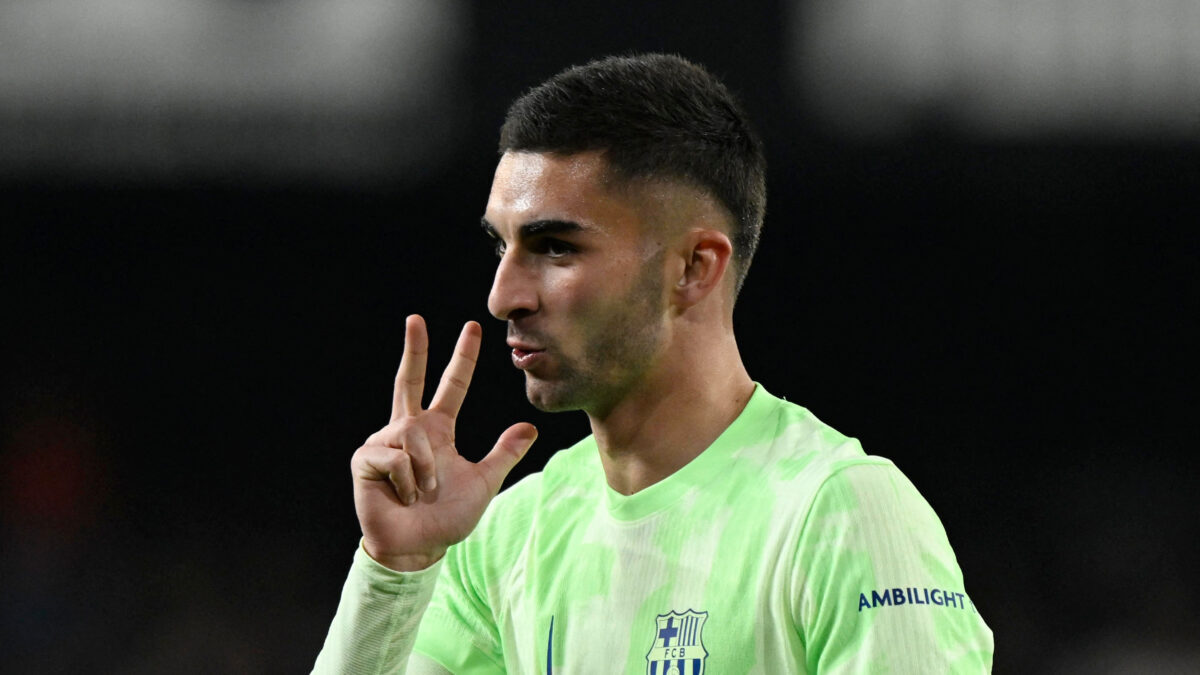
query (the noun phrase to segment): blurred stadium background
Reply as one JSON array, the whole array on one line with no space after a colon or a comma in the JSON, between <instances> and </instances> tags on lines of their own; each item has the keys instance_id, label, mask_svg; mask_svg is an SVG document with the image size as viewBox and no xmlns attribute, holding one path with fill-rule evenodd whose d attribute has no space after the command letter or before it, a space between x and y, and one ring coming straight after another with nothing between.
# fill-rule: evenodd
<instances>
[{"instance_id":1,"label":"blurred stadium background","mask_svg":"<svg viewBox=\"0 0 1200 675\"><path fill-rule=\"evenodd\" d=\"M358 536L346 466L353 449L385 420L407 312L428 317L439 370L464 319L485 324L485 350L460 433L465 454L480 453L509 422L533 420L544 433L517 476L587 432L583 415L545 416L529 407L484 302L494 260L475 225L485 203L503 110L520 91L572 63L631 50L674 51L705 64L739 93L766 140L771 168L767 229L736 316L745 357L754 377L900 465L943 517L974 600L997 635L996 673L1200 673L1200 500L1196 498L1197 190L1200 186L1200 4L1187 0L806 0L754 3L481 3L423 0L0 0L0 297L6 347L0 353L0 632L5 673L307 672L321 644Z\"/></svg>"}]
</instances>

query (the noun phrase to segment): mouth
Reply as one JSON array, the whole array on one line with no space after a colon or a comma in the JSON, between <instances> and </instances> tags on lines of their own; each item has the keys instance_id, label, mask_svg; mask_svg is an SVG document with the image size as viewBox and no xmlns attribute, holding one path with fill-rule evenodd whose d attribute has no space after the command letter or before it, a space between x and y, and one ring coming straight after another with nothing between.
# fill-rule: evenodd
<instances>
[{"instance_id":1,"label":"mouth","mask_svg":"<svg viewBox=\"0 0 1200 675\"><path fill-rule=\"evenodd\" d=\"M544 354L544 350L537 350L517 348L512 348L512 360L515 367L522 370L528 370L538 363L542 358Z\"/></svg>"},{"instance_id":2,"label":"mouth","mask_svg":"<svg viewBox=\"0 0 1200 675\"><path fill-rule=\"evenodd\" d=\"M545 350L535 345L511 339L508 343L512 350L512 360L515 367L522 370L526 370L534 366L538 361L542 360Z\"/></svg>"}]
</instances>

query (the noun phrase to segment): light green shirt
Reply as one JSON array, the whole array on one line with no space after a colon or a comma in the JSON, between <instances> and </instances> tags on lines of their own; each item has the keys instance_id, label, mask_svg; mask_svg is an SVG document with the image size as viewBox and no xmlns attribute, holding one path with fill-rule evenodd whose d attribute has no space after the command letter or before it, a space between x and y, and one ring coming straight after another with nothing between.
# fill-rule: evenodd
<instances>
[{"instance_id":1,"label":"light green shirt","mask_svg":"<svg viewBox=\"0 0 1200 675\"><path fill-rule=\"evenodd\" d=\"M436 673L435 663L452 673L646 673L650 675L760 673L989 673L993 649L992 634L967 596L961 573L938 518L909 481L886 459L865 455L857 441L842 436L802 408L771 396L759 385L741 416L704 452L673 475L633 495L623 496L608 487L592 437L554 456L541 473L529 476L496 498L472 535L448 551L423 620L418 607L435 571L411 575L390 572L359 552L321 659L332 665L339 655L373 652L372 669L331 667L330 672L403 672L413 622L420 621L413 662Z\"/></svg>"}]
</instances>

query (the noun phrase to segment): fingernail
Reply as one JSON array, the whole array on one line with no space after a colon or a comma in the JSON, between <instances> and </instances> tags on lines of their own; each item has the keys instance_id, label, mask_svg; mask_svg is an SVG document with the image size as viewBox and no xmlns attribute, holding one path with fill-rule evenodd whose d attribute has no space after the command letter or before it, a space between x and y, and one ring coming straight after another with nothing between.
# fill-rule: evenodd
<instances>
[{"instance_id":1,"label":"fingernail","mask_svg":"<svg viewBox=\"0 0 1200 675\"><path fill-rule=\"evenodd\" d=\"M435 477L430 476L423 480L421 487L423 491L428 492L435 490L437 486L437 482Z\"/></svg>"},{"instance_id":2,"label":"fingernail","mask_svg":"<svg viewBox=\"0 0 1200 675\"><path fill-rule=\"evenodd\" d=\"M406 493L402 499L403 504L406 506L412 505L416 501L415 495L410 493Z\"/></svg>"}]
</instances>

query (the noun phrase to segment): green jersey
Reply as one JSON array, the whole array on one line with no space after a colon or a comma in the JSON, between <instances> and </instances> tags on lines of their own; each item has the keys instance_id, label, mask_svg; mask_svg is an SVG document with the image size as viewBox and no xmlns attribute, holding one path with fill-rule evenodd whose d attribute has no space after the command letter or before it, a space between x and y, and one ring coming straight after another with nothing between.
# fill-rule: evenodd
<instances>
[{"instance_id":1,"label":"green jersey","mask_svg":"<svg viewBox=\"0 0 1200 675\"><path fill-rule=\"evenodd\" d=\"M404 575L376 565L360 549L317 670L347 657L367 658L355 672L402 672L418 620L413 671L464 673L645 673L649 675L759 673L977 673L991 671L992 635L965 592L961 573L938 518L909 481L888 460L865 455L857 441L840 435L803 408L771 396L760 385L739 417L708 449L671 476L628 497L609 489L592 437L554 456L541 473L531 475L497 497L471 536L449 550L439 569ZM420 611L432 591L423 619Z\"/></svg>"}]
</instances>

